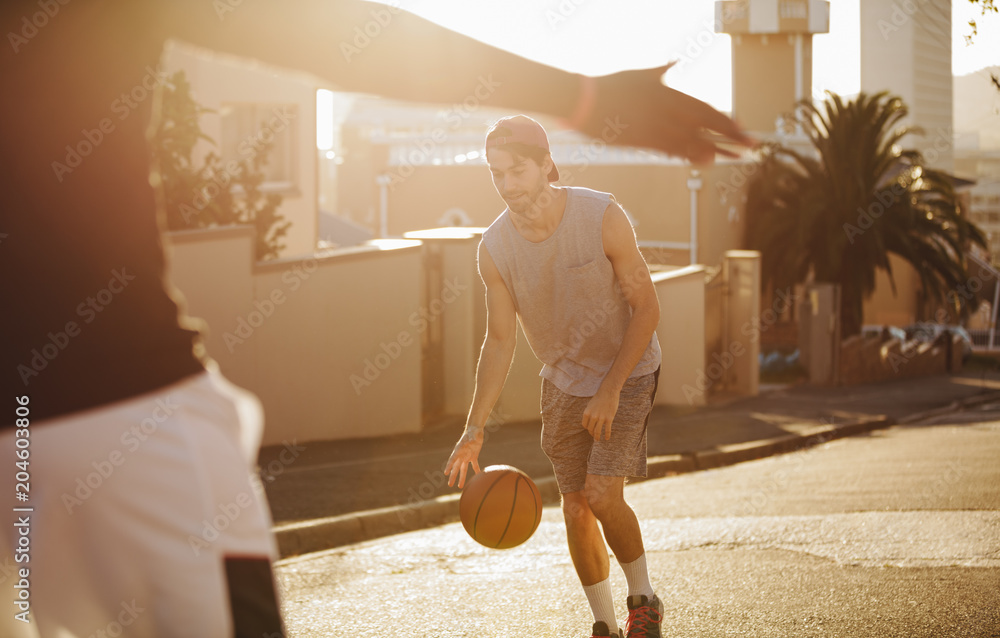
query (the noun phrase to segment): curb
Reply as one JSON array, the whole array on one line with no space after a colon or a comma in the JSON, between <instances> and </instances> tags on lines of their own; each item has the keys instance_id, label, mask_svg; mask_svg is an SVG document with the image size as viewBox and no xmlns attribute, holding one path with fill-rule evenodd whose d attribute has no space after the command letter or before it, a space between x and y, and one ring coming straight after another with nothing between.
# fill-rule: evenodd
<instances>
[{"instance_id":1,"label":"curb","mask_svg":"<svg viewBox=\"0 0 1000 638\"><path fill-rule=\"evenodd\" d=\"M274 527L280 560L401 533L434 527L459 521L459 494L450 494L411 505L402 505L301 522L282 524ZM631 481L637 482L674 475L722 467L809 447L835 439L886 428L896 424L890 417L880 416L832 425L818 426L803 433L722 446L699 451L653 457L647 460L647 477ZM988 397L972 397L978 401L964 400L900 420L901 424L987 402L991 399L1000 400L1000 393L993 393ZM544 504L558 503L560 498L554 476L536 480Z\"/></svg>"},{"instance_id":2,"label":"curb","mask_svg":"<svg viewBox=\"0 0 1000 638\"><path fill-rule=\"evenodd\" d=\"M1000 392L995 391L989 392L985 392L956 401L942 407L929 410L902 418L897 422L901 425L906 425L914 423L930 418L961 411L995 401L1000 401Z\"/></svg>"}]
</instances>

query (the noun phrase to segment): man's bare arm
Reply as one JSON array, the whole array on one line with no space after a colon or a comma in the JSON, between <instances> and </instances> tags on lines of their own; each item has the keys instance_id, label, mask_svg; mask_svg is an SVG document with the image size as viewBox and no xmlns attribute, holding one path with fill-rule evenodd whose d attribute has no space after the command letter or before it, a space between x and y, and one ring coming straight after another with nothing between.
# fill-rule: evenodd
<instances>
[{"instance_id":1,"label":"man's bare arm","mask_svg":"<svg viewBox=\"0 0 1000 638\"><path fill-rule=\"evenodd\" d=\"M660 310L658 298L647 265L638 248L633 228L624 212L618 204L613 202L606 211L603 226L603 235L605 252L611 262L625 298L632 309L632 316L618 355L604 380L619 391L642 357L659 322Z\"/></svg>"},{"instance_id":2,"label":"man's bare arm","mask_svg":"<svg viewBox=\"0 0 1000 638\"><path fill-rule=\"evenodd\" d=\"M487 331L477 368L474 396L463 435L457 444L446 466L445 474L449 476L449 485L454 485L457 477L459 488L464 486L469 463L479 473L478 456L483 444L486 422L502 390L512 362L516 341L516 314L514 305L506 286L485 246L481 243L479 249L479 267L487 292Z\"/></svg>"},{"instance_id":3,"label":"man's bare arm","mask_svg":"<svg viewBox=\"0 0 1000 638\"><path fill-rule=\"evenodd\" d=\"M617 355L598 391L588 404L584 412L583 425L598 440L603 436L609 439L621 389L642 357L651 340L659 321L659 302L645 262L637 246L633 229L624 212L617 203L612 202L605 211L602 232L605 253L611 263L625 298L633 311Z\"/></svg>"},{"instance_id":4,"label":"man's bare arm","mask_svg":"<svg viewBox=\"0 0 1000 638\"><path fill-rule=\"evenodd\" d=\"M310 72L342 90L369 93L389 98L456 105L472 98L485 105L510 107L567 116L576 103L580 83L576 75L537 63L450 30L408 12L384 4L351 0L248 0L218 16L216 3L200 0L173 0L164 3L168 36L210 49L254 59L278 66Z\"/></svg>"}]
</instances>

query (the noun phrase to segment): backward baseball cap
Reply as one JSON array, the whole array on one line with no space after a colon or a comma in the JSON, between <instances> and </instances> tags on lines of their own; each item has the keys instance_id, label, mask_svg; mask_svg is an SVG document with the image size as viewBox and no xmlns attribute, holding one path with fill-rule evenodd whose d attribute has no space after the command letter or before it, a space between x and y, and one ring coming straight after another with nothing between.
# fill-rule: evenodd
<instances>
[{"instance_id":1,"label":"backward baseball cap","mask_svg":"<svg viewBox=\"0 0 1000 638\"><path fill-rule=\"evenodd\" d=\"M502 118L492 125L487 134L486 149L494 148L510 144L518 143L539 148L551 154L547 135L543 127L535 120L522 114ZM548 182L556 182L559 178L559 172L553 161L552 168L548 175ZM507 129L511 134L491 137L498 129Z\"/></svg>"}]
</instances>

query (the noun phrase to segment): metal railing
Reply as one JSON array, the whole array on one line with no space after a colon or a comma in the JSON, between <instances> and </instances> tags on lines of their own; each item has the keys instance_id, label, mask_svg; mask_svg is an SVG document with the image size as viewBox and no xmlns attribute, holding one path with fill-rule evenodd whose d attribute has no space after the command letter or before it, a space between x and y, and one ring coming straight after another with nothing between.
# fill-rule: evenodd
<instances>
[{"instance_id":1,"label":"metal railing","mask_svg":"<svg viewBox=\"0 0 1000 638\"><path fill-rule=\"evenodd\" d=\"M991 330L987 329L980 329L978 330L968 330L972 342L973 350L978 351L983 351L990 350L991 341L990 336ZM993 329L992 350L1000 349L1000 329Z\"/></svg>"}]
</instances>

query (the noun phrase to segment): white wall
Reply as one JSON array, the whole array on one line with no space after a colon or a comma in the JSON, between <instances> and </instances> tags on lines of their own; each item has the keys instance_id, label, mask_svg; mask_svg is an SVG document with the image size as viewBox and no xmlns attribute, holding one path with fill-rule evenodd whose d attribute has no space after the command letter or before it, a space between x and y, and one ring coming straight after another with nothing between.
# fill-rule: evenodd
<instances>
[{"instance_id":1,"label":"white wall","mask_svg":"<svg viewBox=\"0 0 1000 638\"><path fill-rule=\"evenodd\" d=\"M421 293L426 245L414 240L375 241L368 245L308 257L253 263L253 229L239 227L167 233L168 278L184 295L186 312L207 322L206 350L230 380L258 395L265 409L264 445L295 439L300 441L368 437L419 431L423 425L421 323L415 319L427 303ZM705 367L705 268L693 266L652 275L662 309L658 333L664 358L656 404L704 404L704 387L698 380ZM445 412L462 415L468 411L474 388L476 363L485 330L485 294L476 269L478 230L448 239L425 237L441 244L443 277L461 291L443 305ZM540 367L519 329L514 362L495 413L506 422L539 419Z\"/></svg>"},{"instance_id":2,"label":"white wall","mask_svg":"<svg viewBox=\"0 0 1000 638\"><path fill-rule=\"evenodd\" d=\"M709 386L699 380L699 376L705 372L705 267L697 265L669 271L652 273L652 279L658 295L661 313L657 332L663 357L655 405L705 405Z\"/></svg>"},{"instance_id":3,"label":"white wall","mask_svg":"<svg viewBox=\"0 0 1000 638\"><path fill-rule=\"evenodd\" d=\"M186 297L187 313L208 323L207 351L231 381L257 394L264 406L266 420L263 444L274 444L294 438L304 440L355 438L419 431L421 424L421 364L420 331L409 319L420 308L421 244L415 241L373 245L305 258L286 259L254 265L250 256L254 233L249 229L214 229L165 234L169 257L169 279Z\"/></svg>"}]
</instances>

